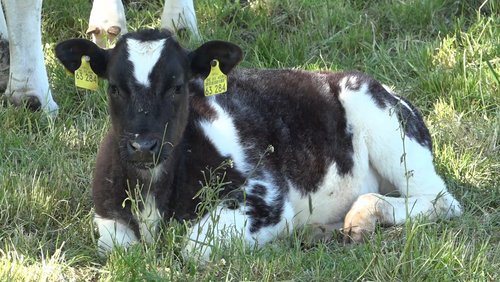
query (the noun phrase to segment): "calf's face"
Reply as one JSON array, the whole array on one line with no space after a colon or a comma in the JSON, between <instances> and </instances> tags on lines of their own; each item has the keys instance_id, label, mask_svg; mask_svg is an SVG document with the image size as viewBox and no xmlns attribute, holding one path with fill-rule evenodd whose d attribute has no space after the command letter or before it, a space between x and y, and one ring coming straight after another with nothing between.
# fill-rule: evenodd
<instances>
[{"instance_id":1,"label":"calf's face","mask_svg":"<svg viewBox=\"0 0 500 282\"><path fill-rule=\"evenodd\" d=\"M108 93L109 109L115 137L117 137L120 154L122 159L140 169L151 168L168 159L176 145L180 143L189 114L189 81L198 77L205 78L209 71L211 60L218 59L223 72L227 73L241 60L242 54L241 49L233 44L221 41L208 42L191 52L181 47L169 33L150 30L145 32L127 34L119 40L114 49L104 50L87 40L75 39L62 42L56 48L56 55L68 70L73 72L79 67L82 56L89 56L91 66L95 73L108 80Z\"/></svg>"},{"instance_id":2,"label":"calf's face","mask_svg":"<svg viewBox=\"0 0 500 282\"><path fill-rule=\"evenodd\" d=\"M115 134L119 137L120 151L123 159L140 168L152 167L168 158L173 148L179 142L186 124L188 111L188 92L186 86L190 75L187 54L172 38L162 38L143 41L133 38L126 38L111 51L108 64L108 89L109 109Z\"/></svg>"}]
</instances>

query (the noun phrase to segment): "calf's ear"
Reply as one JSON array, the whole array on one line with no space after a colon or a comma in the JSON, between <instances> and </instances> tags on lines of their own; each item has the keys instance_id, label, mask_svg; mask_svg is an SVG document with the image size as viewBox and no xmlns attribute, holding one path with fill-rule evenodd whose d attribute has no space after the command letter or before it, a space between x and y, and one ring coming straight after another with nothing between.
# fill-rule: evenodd
<instances>
[{"instance_id":1,"label":"calf's ear","mask_svg":"<svg viewBox=\"0 0 500 282\"><path fill-rule=\"evenodd\" d=\"M99 47L91 41L84 39L70 39L57 44L55 51L56 56L66 68L66 69L73 73L80 67L82 56L88 56L90 59L89 63L93 71L101 78L106 78L106 72L108 60L108 51Z\"/></svg>"},{"instance_id":2,"label":"calf's ear","mask_svg":"<svg viewBox=\"0 0 500 282\"><path fill-rule=\"evenodd\" d=\"M211 68L211 61L216 58L219 62L219 67L224 74L228 74L241 60L243 57L243 52L240 47L232 43L221 41L210 41L205 43L195 50L189 53L190 64L193 74L200 75L204 78L207 77Z\"/></svg>"}]
</instances>

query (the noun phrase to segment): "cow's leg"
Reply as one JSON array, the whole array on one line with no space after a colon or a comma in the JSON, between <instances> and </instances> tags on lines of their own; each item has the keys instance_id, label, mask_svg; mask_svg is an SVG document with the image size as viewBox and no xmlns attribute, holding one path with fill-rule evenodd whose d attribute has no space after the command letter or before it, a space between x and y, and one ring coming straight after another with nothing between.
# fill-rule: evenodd
<instances>
[{"instance_id":1,"label":"cow's leg","mask_svg":"<svg viewBox=\"0 0 500 282\"><path fill-rule=\"evenodd\" d=\"M187 29L191 31L192 35L198 38L200 37L199 32L197 26L197 21L196 14L194 9L193 0L165 0L165 2L161 19L161 27L168 29L172 31L177 31L183 29Z\"/></svg>"},{"instance_id":2,"label":"cow's leg","mask_svg":"<svg viewBox=\"0 0 500 282\"><path fill-rule=\"evenodd\" d=\"M49 85L42 47L41 34L41 14L42 0L27 0L23 1L11 0L4 0L5 14L9 32L10 72L7 87L5 94L14 104L19 105L26 101L33 107L42 109L52 115L56 115L58 110L58 106L53 99Z\"/></svg>"},{"instance_id":3,"label":"cow's leg","mask_svg":"<svg viewBox=\"0 0 500 282\"><path fill-rule=\"evenodd\" d=\"M350 90L345 87L339 96L346 110L347 119L351 122L355 134L363 134L368 148L370 164L383 180L387 182L397 190L401 196L400 198L384 196L376 193L361 195L355 202L345 218L344 223L344 231L351 240L357 241L362 239L364 234L373 231L376 223L387 225L395 225L404 223L408 218L414 218L418 216L424 216L433 221L441 217L447 218L460 215L461 207L454 197L448 192L443 180L436 172L433 163L433 158L430 146L430 139L422 145L415 136L409 137L403 127L424 128L423 122L418 114L408 104L398 105L406 108L411 116L412 120L404 121L414 124L401 124L394 107L388 106L384 108L376 105L367 85L361 85L358 90Z\"/></svg>"},{"instance_id":4,"label":"cow's leg","mask_svg":"<svg viewBox=\"0 0 500 282\"><path fill-rule=\"evenodd\" d=\"M126 18L123 4L121 0L94 0L89 20L89 26L87 30L87 34L92 36L92 41L102 48L104 48L112 46L120 35L127 33Z\"/></svg>"},{"instance_id":5,"label":"cow's leg","mask_svg":"<svg viewBox=\"0 0 500 282\"><path fill-rule=\"evenodd\" d=\"M4 92L6 88L8 80L9 74L9 48L8 35L8 31L1 3L0 4L0 92Z\"/></svg>"},{"instance_id":6,"label":"cow's leg","mask_svg":"<svg viewBox=\"0 0 500 282\"><path fill-rule=\"evenodd\" d=\"M291 204L282 199L276 198L272 199L250 194L246 196L246 203L241 205L237 209L232 209L224 205L219 205L214 211L210 212L195 224L189 232L188 241L183 251L184 258L191 257L201 262L208 262L213 249L222 246L226 246L234 239L242 239L246 247L261 247L285 232L291 231L293 227L292 222L294 214Z\"/></svg>"}]
</instances>

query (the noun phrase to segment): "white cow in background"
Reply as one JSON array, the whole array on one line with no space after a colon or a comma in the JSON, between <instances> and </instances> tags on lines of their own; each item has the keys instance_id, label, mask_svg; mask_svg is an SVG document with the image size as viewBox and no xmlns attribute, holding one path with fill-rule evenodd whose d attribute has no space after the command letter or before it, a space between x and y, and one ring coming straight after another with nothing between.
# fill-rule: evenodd
<instances>
[{"instance_id":1,"label":"white cow in background","mask_svg":"<svg viewBox=\"0 0 500 282\"><path fill-rule=\"evenodd\" d=\"M41 16L42 0L1 0L4 8L0 4L0 91L6 90L4 94L14 105L20 105L27 102L29 107L43 110L54 117L58 111L58 104L54 101L51 91L46 70L42 45L41 22ZM94 0L87 33L92 35L94 41L101 46L106 44L105 39L112 40L117 36L127 32L124 10L121 0ZM192 0L165 0L164 9L162 15L162 28L174 30L185 28L190 30L195 37L199 36L193 2Z\"/></svg>"},{"instance_id":2,"label":"white cow in background","mask_svg":"<svg viewBox=\"0 0 500 282\"><path fill-rule=\"evenodd\" d=\"M121 0L94 0L92 9L89 20L89 26L86 34L92 35L92 41L102 48L111 45L118 35L127 33L126 19L123 4ZM161 19L161 28L165 28L174 31L181 29L187 29L191 31L192 35L198 38L199 34L197 27L197 20L192 0L166 0Z\"/></svg>"}]
</instances>

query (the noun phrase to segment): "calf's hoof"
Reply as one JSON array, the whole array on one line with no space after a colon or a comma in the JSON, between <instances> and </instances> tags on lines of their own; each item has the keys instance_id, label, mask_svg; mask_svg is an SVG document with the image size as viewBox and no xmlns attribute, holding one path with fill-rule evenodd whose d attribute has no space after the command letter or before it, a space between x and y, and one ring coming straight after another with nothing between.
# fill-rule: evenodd
<instances>
[{"instance_id":1,"label":"calf's hoof","mask_svg":"<svg viewBox=\"0 0 500 282\"><path fill-rule=\"evenodd\" d=\"M374 232L374 228L364 228L357 226L353 225L349 225L349 226L343 228L342 232L343 236L343 240L344 244L355 243L359 243L363 242L370 237L373 233Z\"/></svg>"},{"instance_id":2,"label":"calf's hoof","mask_svg":"<svg viewBox=\"0 0 500 282\"><path fill-rule=\"evenodd\" d=\"M340 221L339 223L325 224L313 223L305 226L303 232L302 245L307 246L314 245L320 243L324 243L332 241L337 241L339 238L340 232L342 228L342 224Z\"/></svg>"},{"instance_id":3,"label":"calf's hoof","mask_svg":"<svg viewBox=\"0 0 500 282\"><path fill-rule=\"evenodd\" d=\"M344 236L344 243L359 242L363 241L372 234L375 230L376 225L377 221L377 217L374 211L374 207L376 207L377 202L379 199L370 194L366 194L359 197L345 217L342 231Z\"/></svg>"}]
</instances>

